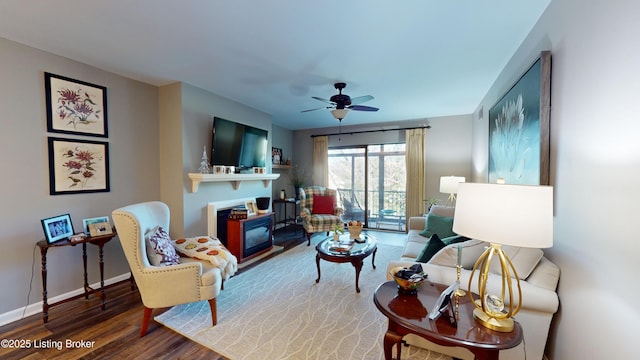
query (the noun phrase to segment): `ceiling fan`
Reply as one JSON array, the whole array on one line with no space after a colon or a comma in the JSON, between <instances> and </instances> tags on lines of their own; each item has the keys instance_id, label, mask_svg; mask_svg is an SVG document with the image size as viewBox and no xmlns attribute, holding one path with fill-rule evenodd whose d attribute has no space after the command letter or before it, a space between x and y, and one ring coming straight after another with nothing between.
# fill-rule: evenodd
<instances>
[{"instance_id":1,"label":"ceiling fan","mask_svg":"<svg viewBox=\"0 0 640 360\"><path fill-rule=\"evenodd\" d=\"M345 118L349 110L360 111L370 111L374 112L380 110L375 107L359 105L360 104L375 98L370 95L361 96L353 98L346 94L342 94L342 90L346 87L346 83L342 82L334 83L335 90L336 88L340 93L332 96L329 100L322 98L313 96L312 98L332 105L330 106L321 107L302 111L303 112L307 112L324 109L333 109L331 112L334 117L341 122L342 119Z\"/></svg>"}]
</instances>

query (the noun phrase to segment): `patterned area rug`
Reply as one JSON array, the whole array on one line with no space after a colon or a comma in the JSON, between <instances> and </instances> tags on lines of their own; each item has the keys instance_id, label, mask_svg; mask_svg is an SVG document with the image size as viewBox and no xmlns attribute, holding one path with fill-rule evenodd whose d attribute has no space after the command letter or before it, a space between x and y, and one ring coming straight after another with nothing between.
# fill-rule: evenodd
<instances>
[{"instance_id":1,"label":"patterned area rug","mask_svg":"<svg viewBox=\"0 0 640 360\"><path fill-rule=\"evenodd\" d=\"M207 301L177 306L158 316L155 320L188 338L201 344L232 360L301 359L367 359L384 360L382 342L387 324L386 318L378 311L373 302L373 294L378 285L386 280L385 272L388 261L400 258L402 248L379 243L375 262L377 269L371 267L371 256L366 259L360 275L360 293L355 292L355 270L350 263L336 264L321 260L321 278L319 283L314 282L317 276L314 246L299 245L225 281L225 288L217 298L218 314L218 324L212 328ZM450 357L415 347L405 347L402 351L403 359L451 360Z\"/></svg>"}]
</instances>

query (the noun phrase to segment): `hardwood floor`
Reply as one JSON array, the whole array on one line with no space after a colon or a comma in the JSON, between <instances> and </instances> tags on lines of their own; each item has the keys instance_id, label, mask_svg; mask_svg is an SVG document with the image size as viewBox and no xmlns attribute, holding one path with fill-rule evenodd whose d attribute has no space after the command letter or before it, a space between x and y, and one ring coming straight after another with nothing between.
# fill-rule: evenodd
<instances>
[{"instance_id":1,"label":"hardwood floor","mask_svg":"<svg viewBox=\"0 0 640 360\"><path fill-rule=\"evenodd\" d=\"M132 291L128 280L109 286L106 290L107 298L106 309L102 312L99 298L93 294L87 301L82 297L49 309L49 322L44 324L40 313L0 327L0 339L5 339L21 341L26 348L9 348L4 345L0 347L0 359L7 359L169 359L202 359L221 360L226 358L164 327L152 320L146 336L140 339L139 333L143 310L141 299L137 289ZM307 240L299 233L288 232L275 232L274 244L285 246L285 251ZM153 316L160 314L168 309L154 309ZM75 342L76 348L70 348L67 341ZM77 347L82 341L87 347Z\"/></svg>"},{"instance_id":2,"label":"hardwood floor","mask_svg":"<svg viewBox=\"0 0 640 360\"><path fill-rule=\"evenodd\" d=\"M49 320L47 324L43 324L41 313L0 327L1 338L19 340L30 342L30 348L0 348L0 358L5 359L171 359L185 359L204 358L217 360L226 358L166 328L151 320L147 336L139 338L140 325L142 316L142 303L137 289L132 292L129 281L125 281L110 286L107 290L107 308L102 312L99 300L96 296L91 296L87 302L83 297L49 309ZM84 341L87 348L69 348L68 340L79 342ZM168 309L154 310L154 316Z\"/></svg>"}]
</instances>

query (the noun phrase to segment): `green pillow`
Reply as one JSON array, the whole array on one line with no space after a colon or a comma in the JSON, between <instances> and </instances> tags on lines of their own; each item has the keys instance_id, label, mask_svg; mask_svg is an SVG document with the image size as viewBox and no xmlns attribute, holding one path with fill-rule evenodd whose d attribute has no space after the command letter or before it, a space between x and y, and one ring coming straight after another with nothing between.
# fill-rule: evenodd
<instances>
[{"instance_id":1,"label":"green pillow","mask_svg":"<svg viewBox=\"0 0 640 360\"><path fill-rule=\"evenodd\" d=\"M470 238L463 236L459 235L456 235L448 237L442 239L442 242L446 245L447 245L464 242L468 240L470 240Z\"/></svg>"},{"instance_id":2,"label":"green pillow","mask_svg":"<svg viewBox=\"0 0 640 360\"><path fill-rule=\"evenodd\" d=\"M441 249L445 247L446 245L439 237L436 233L430 237L430 238L421 251L416 259L416 262L426 263Z\"/></svg>"},{"instance_id":3,"label":"green pillow","mask_svg":"<svg viewBox=\"0 0 640 360\"><path fill-rule=\"evenodd\" d=\"M425 229L419 234L429 238L436 233L440 238L447 238L458 234L453 232L452 228L453 224L453 217L445 217L432 214L428 214L426 220Z\"/></svg>"}]
</instances>

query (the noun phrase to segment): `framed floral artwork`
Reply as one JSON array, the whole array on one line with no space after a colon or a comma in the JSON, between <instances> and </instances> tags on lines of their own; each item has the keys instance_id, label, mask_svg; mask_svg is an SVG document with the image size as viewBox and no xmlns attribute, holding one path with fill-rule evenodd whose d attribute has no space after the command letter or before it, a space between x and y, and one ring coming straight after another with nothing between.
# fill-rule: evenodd
<instances>
[{"instance_id":1,"label":"framed floral artwork","mask_svg":"<svg viewBox=\"0 0 640 360\"><path fill-rule=\"evenodd\" d=\"M489 183L498 183L533 185L549 185L549 179L550 145L549 141L550 109L551 55L549 51L543 51L540 56L501 99L489 110Z\"/></svg>"},{"instance_id":2,"label":"framed floral artwork","mask_svg":"<svg viewBox=\"0 0 640 360\"><path fill-rule=\"evenodd\" d=\"M50 132L85 135L87 136L108 137L107 116L107 100L106 87L45 72L45 86L47 117L47 130Z\"/></svg>"},{"instance_id":3,"label":"framed floral artwork","mask_svg":"<svg viewBox=\"0 0 640 360\"><path fill-rule=\"evenodd\" d=\"M110 192L109 176L108 143L104 142L48 137L49 159L49 172L50 194L53 195L98 192Z\"/></svg>"}]
</instances>

